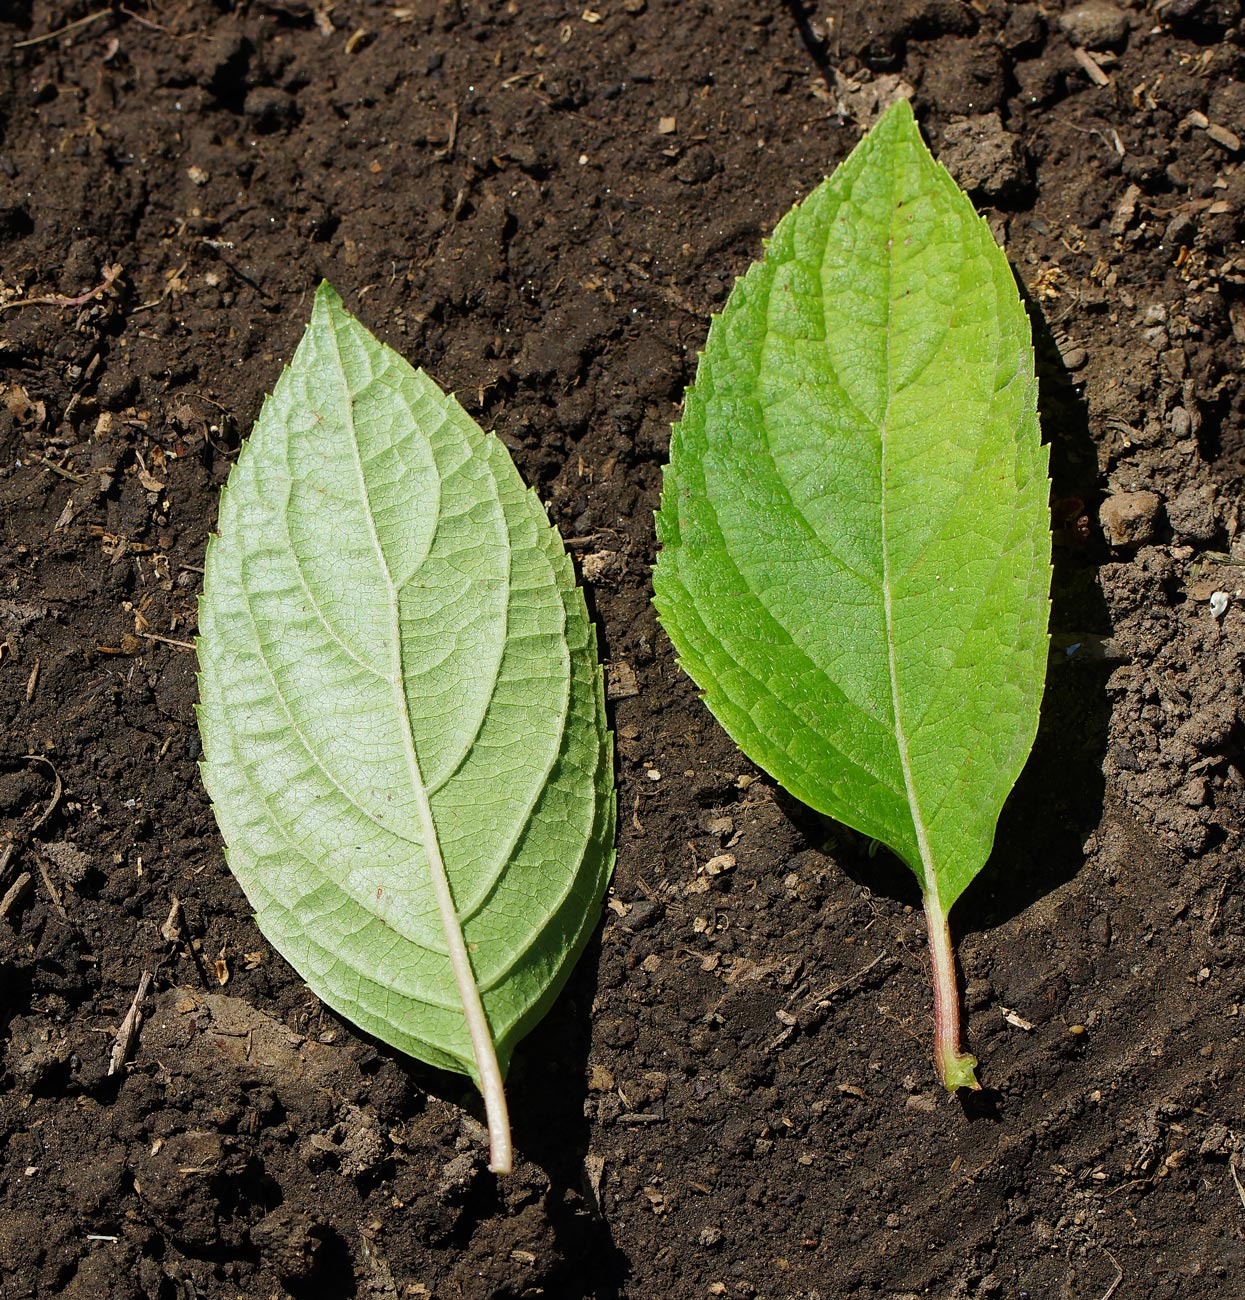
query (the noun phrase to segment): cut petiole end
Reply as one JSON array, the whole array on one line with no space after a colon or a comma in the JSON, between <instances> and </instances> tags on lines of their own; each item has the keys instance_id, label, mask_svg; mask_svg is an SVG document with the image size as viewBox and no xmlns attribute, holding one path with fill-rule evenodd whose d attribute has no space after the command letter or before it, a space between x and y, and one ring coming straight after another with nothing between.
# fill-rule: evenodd
<instances>
[{"instance_id":1,"label":"cut petiole end","mask_svg":"<svg viewBox=\"0 0 1245 1300\"><path fill-rule=\"evenodd\" d=\"M945 1057L940 1054L935 1058L941 1081L949 1092L955 1092L962 1088L973 1090L980 1090L981 1086L976 1077L975 1071L978 1064L977 1058L967 1053L955 1052Z\"/></svg>"},{"instance_id":2,"label":"cut petiole end","mask_svg":"<svg viewBox=\"0 0 1245 1300\"><path fill-rule=\"evenodd\" d=\"M476 1058L476 1081L484 1102L489 1141L489 1170L495 1174L502 1175L513 1172L513 1146L502 1072L477 988L473 982L464 997L468 1025Z\"/></svg>"},{"instance_id":3,"label":"cut petiole end","mask_svg":"<svg viewBox=\"0 0 1245 1300\"><path fill-rule=\"evenodd\" d=\"M981 1090L975 1072L978 1062L975 1057L960 1050L961 1037L958 982L947 914L936 894L926 893L924 903L929 938L934 994L935 1028L935 1063L940 1080L949 1092L955 1092L962 1088Z\"/></svg>"},{"instance_id":4,"label":"cut petiole end","mask_svg":"<svg viewBox=\"0 0 1245 1300\"><path fill-rule=\"evenodd\" d=\"M513 1170L513 1148L506 1100L498 1075L493 1087L483 1087L490 1146L489 1166L490 1172L500 1175L510 1174Z\"/></svg>"}]
</instances>

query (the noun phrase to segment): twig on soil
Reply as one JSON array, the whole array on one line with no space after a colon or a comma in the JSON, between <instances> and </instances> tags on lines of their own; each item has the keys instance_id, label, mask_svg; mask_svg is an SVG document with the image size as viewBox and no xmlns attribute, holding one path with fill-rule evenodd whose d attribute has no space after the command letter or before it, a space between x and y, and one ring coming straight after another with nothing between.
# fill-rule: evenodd
<instances>
[{"instance_id":1,"label":"twig on soil","mask_svg":"<svg viewBox=\"0 0 1245 1300\"><path fill-rule=\"evenodd\" d=\"M27 834L33 837L50 818L58 806L63 794L63 784L57 769L45 756L28 754L23 756L24 761L44 764L52 774L54 782L53 792L38 819ZM61 916L66 919L68 915L64 906L60 892L53 880L41 856L36 854L36 864L49 896Z\"/></svg>"},{"instance_id":2,"label":"twig on soil","mask_svg":"<svg viewBox=\"0 0 1245 1300\"><path fill-rule=\"evenodd\" d=\"M196 647L194 643L176 639L149 632L143 632L138 634L142 638L164 644L189 650L195 650Z\"/></svg>"},{"instance_id":3,"label":"twig on soil","mask_svg":"<svg viewBox=\"0 0 1245 1300\"><path fill-rule=\"evenodd\" d=\"M804 996L794 1014L789 1011L797 999L789 998L787 1008L777 1016L786 1027L766 1045L766 1051L772 1051L784 1043L796 1030L802 1017L806 1017L815 1010L828 1004L834 997L862 979L888 958L890 953L884 951L863 967L840 981L829 985L814 993Z\"/></svg>"},{"instance_id":4,"label":"twig on soil","mask_svg":"<svg viewBox=\"0 0 1245 1300\"><path fill-rule=\"evenodd\" d=\"M81 483L86 481L86 476L66 469L61 465L52 461L46 457L36 453L29 456L30 460L40 464L45 468L74 483Z\"/></svg>"},{"instance_id":5,"label":"twig on soil","mask_svg":"<svg viewBox=\"0 0 1245 1300\"><path fill-rule=\"evenodd\" d=\"M114 1075L125 1065L142 1021L141 1002L146 997L152 977L149 971L143 971L132 1003L117 1032L107 1072L108 1077Z\"/></svg>"},{"instance_id":6,"label":"twig on soil","mask_svg":"<svg viewBox=\"0 0 1245 1300\"><path fill-rule=\"evenodd\" d=\"M1104 1252L1116 1269L1116 1276L1112 1283L1104 1294L1101 1300L1110 1300L1119 1286L1123 1278L1123 1271L1118 1262L1112 1254L1104 1248Z\"/></svg>"},{"instance_id":7,"label":"twig on soil","mask_svg":"<svg viewBox=\"0 0 1245 1300\"><path fill-rule=\"evenodd\" d=\"M41 658L37 656L28 678L25 690L25 703L30 704L37 688L41 667Z\"/></svg>"},{"instance_id":8,"label":"twig on soil","mask_svg":"<svg viewBox=\"0 0 1245 1300\"><path fill-rule=\"evenodd\" d=\"M33 47L47 42L86 26L113 13L113 9L109 7L71 22L62 27L35 37L13 43L14 50Z\"/></svg>"},{"instance_id":9,"label":"twig on soil","mask_svg":"<svg viewBox=\"0 0 1245 1300\"><path fill-rule=\"evenodd\" d=\"M120 4L119 12L140 25L175 39L186 39L183 36L146 18Z\"/></svg>"},{"instance_id":10,"label":"twig on soil","mask_svg":"<svg viewBox=\"0 0 1245 1300\"><path fill-rule=\"evenodd\" d=\"M41 855L36 854L36 864L48 894L55 908L64 919L68 920L68 915L60 889L53 880L45 862Z\"/></svg>"},{"instance_id":11,"label":"twig on soil","mask_svg":"<svg viewBox=\"0 0 1245 1300\"><path fill-rule=\"evenodd\" d=\"M67 422L69 417L82 397L101 361L102 355L97 344L96 349L84 369L62 417L62 423Z\"/></svg>"},{"instance_id":12,"label":"twig on soil","mask_svg":"<svg viewBox=\"0 0 1245 1300\"><path fill-rule=\"evenodd\" d=\"M1245 1186L1243 1186L1234 1160L1229 1165L1231 1175L1243 1207L1245 1209Z\"/></svg>"},{"instance_id":13,"label":"twig on soil","mask_svg":"<svg viewBox=\"0 0 1245 1300\"><path fill-rule=\"evenodd\" d=\"M24 761L40 763L46 766L52 774L54 782L54 788L52 794L39 818L31 828L29 834L34 835L48 821L59 805L63 792L63 784L56 768L45 756L28 754L23 756Z\"/></svg>"},{"instance_id":14,"label":"twig on soil","mask_svg":"<svg viewBox=\"0 0 1245 1300\"><path fill-rule=\"evenodd\" d=\"M103 281L95 288L75 296L68 296L56 294L42 295L0 303L0 312L30 305L49 305L62 308L81 307L104 294L112 287L123 272L122 264L116 263L105 267Z\"/></svg>"},{"instance_id":15,"label":"twig on soil","mask_svg":"<svg viewBox=\"0 0 1245 1300\"><path fill-rule=\"evenodd\" d=\"M446 159L452 157L456 147L459 124L459 108L455 106L449 123L447 143L443 149L435 151L434 156L439 159Z\"/></svg>"},{"instance_id":16,"label":"twig on soil","mask_svg":"<svg viewBox=\"0 0 1245 1300\"><path fill-rule=\"evenodd\" d=\"M51 772L54 783L53 791L37 820L25 834L27 839L33 837L47 822L58 807L63 794L63 784L56 768L48 759L40 755L27 754L22 756L23 762L44 764ZM19 877L0 900L0 917L6 916L21 900L29 886L30 873L26 872ZM60 894L41 859L37 859L37 865L50 897L62 916L67 918ZM16 849L15 844L9 841L0 852L0 876L6 871ZM33 685L37 684L37 666L28 681L27 700L33 695Z\"/></svg>"},{"instance_id":17,"label":"twig on soil","mask_svg":"<svg viewBox=\"0 0 1245 1300\"><path fill-rule=\"evenodd\" d=\"M808 995L801 1010L807 1012L829 1002L835 996L871 972L880 964L888 959L890 953L883 951L869 963L840 981L829 985L815 993Z\"/></svg>"}]
</instances>

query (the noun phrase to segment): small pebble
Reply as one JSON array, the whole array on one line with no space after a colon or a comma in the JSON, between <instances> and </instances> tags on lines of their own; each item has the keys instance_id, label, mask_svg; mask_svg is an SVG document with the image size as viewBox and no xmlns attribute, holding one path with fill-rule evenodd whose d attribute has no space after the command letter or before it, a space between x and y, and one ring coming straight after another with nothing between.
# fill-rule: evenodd
<instances>
[{"instance_id":1,"label":"small pebble","mask_svg":"<svg viewBox=\"0 0 1245 1300\"><path fill-rule=\"evenodd\" d=\"M1241 151L1241 139L1236 133L1218 124L1211 124L1206 129L1207 136L1226 150L1234 153Z\"/></svg>"},{"instance_id":2,"label":"small pebble","mask_svg":"<svg viewBox=\"0 0 1245 1300\"><path fill-rule=\"evenodd\" d=\"M1133 492L1118 492L1104 500L1099 510L1099 521L1107 541L1112 547L1136 547L1151 541L1157 533L1162 504L1157 494L1147 491Z\"/></svg>"},{"instance_id":3,"label":"small pebble","mask_svg":"<svg viewBox=\"0 0 1245 1300\"><path fill-rule=\"evenodd\" d=\"M1072 44L1089 50L1100 51L1116 47L1122 44L1128 36L1129 26L1127 14L1116 5L1108 0L1089 0L1060 16L1059 25Z\"/></svg>"},{"instance_id":4,"label":"small pebble","mask_svg":"<svg viewBox=\"0 0 1245 1300\"><path fill-rule=\"evenodd\" d=\"M633 904L629 913L622 921L623 927L632 932L638 932L646 929L660 920L664 915L664 907L659 901L643 899Z\"/></svg>"},{"instance_id":5,"label":"small pebble","mask_svg":"<svg viewBox=\"0 0 1245 1300\"><path fill-rule=\"evenodd\" d=\"M1062 360L1067 370L1072 371L1077 371L1084 367L1088 359L1087 351L1082 347L1074 347L1062 354Z\"/></svg>"}]
</instances>

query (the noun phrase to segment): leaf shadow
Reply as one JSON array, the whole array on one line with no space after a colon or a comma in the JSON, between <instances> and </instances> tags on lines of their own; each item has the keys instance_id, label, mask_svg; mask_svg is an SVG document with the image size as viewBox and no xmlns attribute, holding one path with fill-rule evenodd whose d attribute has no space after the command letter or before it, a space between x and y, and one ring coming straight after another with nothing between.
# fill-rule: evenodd
<instances>
[{"instance_id":1,"label":"leaf shadow","mask_svg":"<svg viewBox=\"0 0 1245 1300\"><path fill-rule=\"evenodd\" d=\"M464 1246L476 1230L497 1232L497 1222L514 1212L507 1205L526 1205L539 1182L524 1172L526 1162L543 1172L549 1183L541 1192L543 1208L556 1248L557 1260L539 1278L547 1294L580 1294L588 1300L617 1300L630 1269L629 1260L617 1246L588 1179L586 1160L591 1130L584 1111L588 1100L587 1064L601 950L602 919L550 1011L516 1048L505 1084L516 1157L515 1173L499 1177L483 1172L475 1179L461 1221L450 1236ZM466 1078L410 1060L378 1040L371 1039L378 1052L400 1063L416 1088L462 1111L484 1125L483 1101Z\"/></svg>"},{"instance_id":2,"label":"leaf shadow","mask_svg":"<svg viewBox=\"0 0 1245 1300\"><path fill-rule=\"evenodd\" d=\"M603 918L552 1009L516 1049L507 1087L514 1119L516 1148L545 1172L550 1182L547 1211L563 1261L561 1281L567 1288L566 1294L581 1294L594 1300L616 1300L631 1269L626 1255L618 1248L589 1179L587 1159L591 1127L585 1111L588 1103L587 1062L592 1041L592 1011L597 992Z\"/></svg>"},{"instance_id":3,"label":"leaf shadow","mask_svg":"<svg viewBox=\"0 0 1245 1300\"><path fill-rule=\"evenodd\" d=\"M1080 872L1084 841L1101 819L1105 789L1103 766L1111 710L1105 682L1114 666L1110 658L1110 617L1097 574L1108 553L1090 522L1097 514L1100 472L1090 432L1088 408L1060 354L1053 327L1016 277L1033 325L1042 437L1050 448L1054 532L1051 624L1052 644L1037 736L1032 752L1002 812L991 857L952 913L953 932L988 930L1006 923Z\"/></svg>"}]
</instances>

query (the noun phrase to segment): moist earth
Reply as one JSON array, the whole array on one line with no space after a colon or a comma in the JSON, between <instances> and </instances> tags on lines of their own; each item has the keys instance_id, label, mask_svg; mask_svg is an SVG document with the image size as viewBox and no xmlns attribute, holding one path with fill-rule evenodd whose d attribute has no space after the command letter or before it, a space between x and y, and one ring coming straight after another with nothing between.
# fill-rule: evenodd
<instances>
[{"instance_id":1,"label":"moist earth","mask_svg":"<svg viewBox=\"0 0 1245 1300\"><path fill-rule=\"evenodd\" d=\"M1245 1255L1241 702L1245 660L1245 541L1238 533L1245 442L1240 375L1245 330L1243 17L1238 0L1060 3L601 0L597 3L302 0L9 0L0 18L0 1294L9 1297L579 1297L914 1300L915 1296L1150 1299L1239 1297ZM503 1181L486 1172L479 1104L467 1083L404 1059L333 1017L261 938L227 866L196 765L194 632L205 545L237 446L294 348L324 275L365 322L498 431L576 554L607 659L619 771L618 869L600 930L556 1007L518 1053L509 1085L520 1163ZM930 144L974 196L1011 259L1037 322L1044 433L1052 448L1056 554L1052 654L1041 735L1003 818L994 859L956 909L968 1039L983 1063L984 1092L961 1101L940 1092L931 1069L928 964L914 880L884 854L790 800L737 752L681 673L650 608L653 520L671 422L714 313L782 213L820 181L896 94L910 95Z\"/></svg>"}]
</instances>

